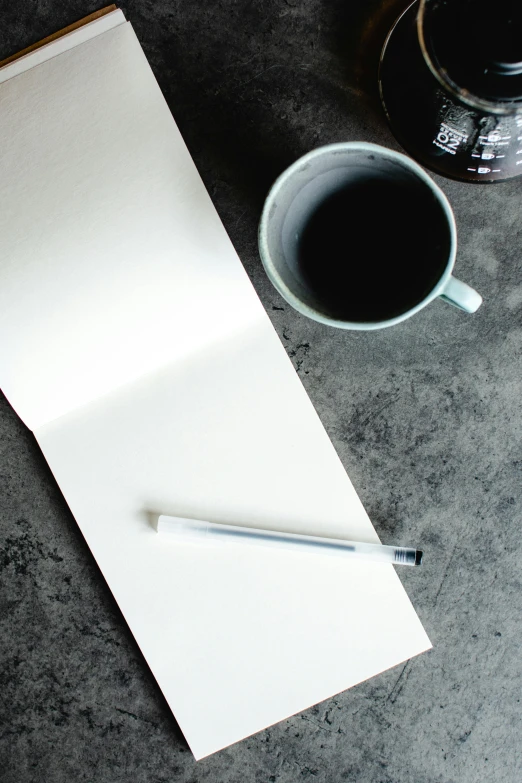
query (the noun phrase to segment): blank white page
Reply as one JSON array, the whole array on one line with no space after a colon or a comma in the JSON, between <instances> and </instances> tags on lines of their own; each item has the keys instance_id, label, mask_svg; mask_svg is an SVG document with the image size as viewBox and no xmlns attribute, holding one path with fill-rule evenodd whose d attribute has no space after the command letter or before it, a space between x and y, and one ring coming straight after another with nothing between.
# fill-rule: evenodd
<instances>
[{"instance_id":1,"label":"blank white page","mask_svg":"<svg viewBox=\"0 0 522 783\"><path fill-rule=\"evenodd\" d=\"M333 695L428 648L430 643L392 566L244 546L179 545L154 532L149 515L160 513L377 543L378 538L302 386L270 325L264 320L240 334L128 386L37 431L38 441L109 585L196 758L200 758Z\"/></svg>"},{"instance_id":2,"label":"blank white page","mask_svg":"<svg viewBox=\"0 0 522 783\"><path fill-rule=\"evenodd\" d=\"M379 540L226 235L129 25L125 23L0 85L0 134L7 141L0 155L0 381L13 406L33 429L60 487L196 758L201 758L429 648L429 641L392 566L257 548L180 546L157 535L150 521L158 513L366 541Z\"/></svg>"},{"instance_id":3,"label":"blank white page","mask_svg":"<svg viewBox=\"0 0 522 783\"><path fill-rule=\"evenodd\" d=\"M2 272L0 290L0 375L4 392L22 419L32 429L197 348L238 329L264 315L180 135L129 22L125 23L0 84L0 260Z\"/></svg>"},{"instance_id":4,"label":"blank white page","mask_svg":"<svg viewBox=\"0 0 522 783\"><path fill-rule=\"evenodd\" d=\"M10 63L0 68L0 84L34 67L107 31L120 24L125 24L126 20L121 10L116 9L96 19L86 23L54 40L40 46L24 55L18 57Z\"/></svg>"}]
</instances>

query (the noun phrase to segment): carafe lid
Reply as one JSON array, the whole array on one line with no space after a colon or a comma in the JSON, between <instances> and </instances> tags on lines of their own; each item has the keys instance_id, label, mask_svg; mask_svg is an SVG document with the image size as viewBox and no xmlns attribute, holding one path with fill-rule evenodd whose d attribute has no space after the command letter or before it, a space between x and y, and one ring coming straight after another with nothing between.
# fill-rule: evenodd
<instances>
[{"instance_id":1,"label":"carafe lid","mask_svg":"<svg viewBox=\"0 0 522 783\"><path fill-rule=\"evenodd\" d=\"M421 0L418 21L419 35L424 54L431 69L442 83L459 93L461 98L495 104L522 103L522 0Z\"/></svg>"}]
</instances>

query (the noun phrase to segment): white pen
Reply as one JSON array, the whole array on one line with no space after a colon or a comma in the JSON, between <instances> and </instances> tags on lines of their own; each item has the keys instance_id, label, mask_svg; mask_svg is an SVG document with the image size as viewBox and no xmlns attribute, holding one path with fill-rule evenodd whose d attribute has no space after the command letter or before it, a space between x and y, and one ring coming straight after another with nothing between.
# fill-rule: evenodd
<instances>
[{"instance_id":1,"label":"white pen","mask_svg":"<svg viewBox=\"0 0 522 783\"><path fill-rule=\"evenodd\" d=\"M158 518L157 533L189 542L219 544L237 543L333 555L391 564L417 566L421 564L423 555L422 551L408 547L399 547L350 541L342 539L328 538L222 524L162 515Z\"/></svg>"}]
</instances>

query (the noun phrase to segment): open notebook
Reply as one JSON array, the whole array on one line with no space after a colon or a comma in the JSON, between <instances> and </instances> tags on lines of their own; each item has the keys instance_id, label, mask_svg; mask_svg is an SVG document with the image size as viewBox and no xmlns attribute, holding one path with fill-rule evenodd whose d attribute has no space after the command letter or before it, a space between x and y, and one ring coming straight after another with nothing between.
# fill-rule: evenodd
<instances>
[{"instance_id":1,"label":"open notebook","mask_svg":"<svg viewBox=\"0 0 522 783\"><path fill-rule=\"evenodd\" d=\"M0 68L0 384L14 408L32 430L103 573L196 758L203 757L428 649L430 643L392 566L259 548L180 545L160 537L149 522L158 513L372 542L379 540L228 238L167 107L130 24L115 9Z\"/></svg>"}]
</instances>

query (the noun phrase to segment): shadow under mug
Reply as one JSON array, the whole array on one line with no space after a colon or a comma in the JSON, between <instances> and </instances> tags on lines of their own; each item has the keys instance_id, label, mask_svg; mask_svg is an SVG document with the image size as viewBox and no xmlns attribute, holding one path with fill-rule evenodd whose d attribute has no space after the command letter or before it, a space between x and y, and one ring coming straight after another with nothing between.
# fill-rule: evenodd
<instances>
[{"instance_id":1,"label":"shadow under mug","mask_svg":"<svg viewBox=\"0 0 522 783\"><path fill-rule=\"evenodd\" d=\"M269 279L286 301L302 314L322 323L345 329L370 330L392 326L410 317L438 297L468 313L474 313L482 303L482 297L475 290L452 275L457 245L455 219L450 205L444 193L419 165L405 155L374 144L359 142L346 142L320 147L300 158L279 176L269 192L263 210L259 228L259 249L262 262ZM320 210L339 194L350 191L353 204L361 207L357 195L369 182L386 188L388 202L400 216L399 233L395 232L395 244L386 260L386 273L395 284L384 290L384 299L389 299L409 283L401 268L401 231L408 231L413 220L406 210L400 212L400 198L405 191L416 204L429 235L444 234L445 240L437 251L438 256L424 255L420 246L415 260L417 275L427 274L423 288L393 308L384 308L382 313L370 306L367 317L358 313L354 318L348 308L332 307L307 272L301 257L303 238ZM368 265L370 278L363 290L351 294L361 301L372 298L371 269L372 259L360 257L353 241L357 231L381 231L378 210L380 205L377 199L375 210L365 216L363 226L358 211L349 209L333 218L344 223L340 229L343 240L342 264L347 265L346 285L350 285L350 264L355 271L358 265ZM335 269L335 265L328 268L316 243L317 257L311 261L320 267ZM437 242L436 236L423 236L422 243ZM342 291L337 290L336 295L341 302ZM370 198L368 212L372 210Z\"/></svg>"}]
</instances>

